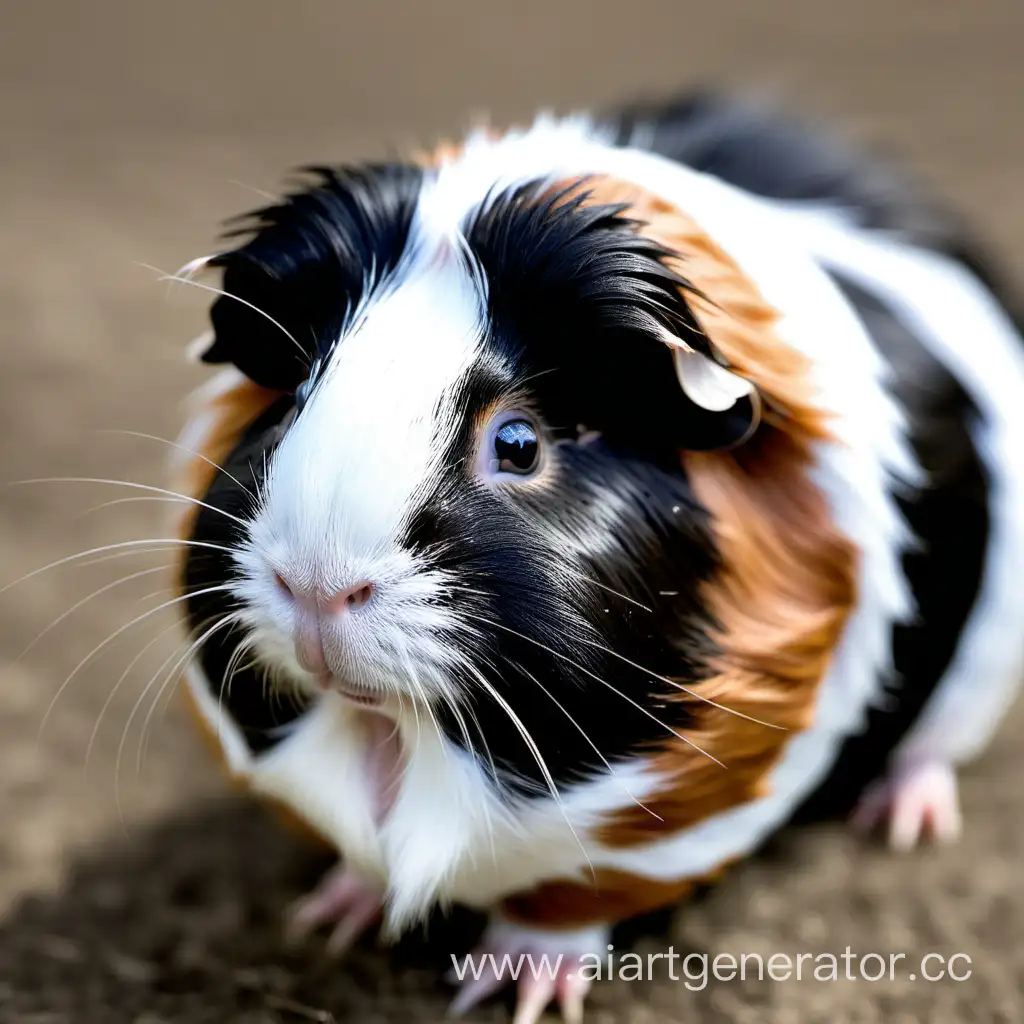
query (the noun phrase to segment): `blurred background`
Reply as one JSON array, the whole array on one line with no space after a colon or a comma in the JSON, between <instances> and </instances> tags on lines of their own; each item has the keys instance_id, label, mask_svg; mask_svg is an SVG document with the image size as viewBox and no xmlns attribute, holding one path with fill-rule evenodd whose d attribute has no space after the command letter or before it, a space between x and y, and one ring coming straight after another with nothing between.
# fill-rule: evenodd
<instances>
[{"instance_id":1,"label":"blurred background","mask_svg":"<svg viewBox=\"0 0 1024 1024\"><path fill-rule=\"evenodd\" d=\"M862 0L858 3L551 0L390 2L225 0L6 1L0 14L0 482L68 475L162 484L166 445L115 431L176 436L183 397L204 375L183 361L184 344L204 328L208 294L159 283L152 267L170 270L212 249L220 221L260 203L295 165L378 157L459 133L478 113L507 124L545 106L566 110L718 83L769 97L895 154L959 207L1024 282L1024 5L1018 0ZM407 944L395 953L362 948L339 966L324 960L316 943L303 952L284 951L277 918L317 869L294 841L234 798L187 725L158 670L180 641L165 610L125 630L74 671L105 637L170 597L165 555L143 555L40 573L0 593L0 1023L45 1024L440 1020L449 994L436 978L461 925L440 925L432 945ZM789 951L968 952L975 970L968 983L713 983L699 993L672 982L599 985L589 1007L593 1022L1015 1021L1024 1019L1024 824L1018 710L991 751L963 779L967 834L959 848L894 857L831 826L786 835L704 901L678 915L668 934L678 951ZM111 487L45 482L0 491L0 586L75 552L129 539L167 536L167 505L145 501L94 507L139 493ZM507 1020L500 1000L472 1019ZM22 654L42 629L98 589Z\"/></svg>"}]
</instances>

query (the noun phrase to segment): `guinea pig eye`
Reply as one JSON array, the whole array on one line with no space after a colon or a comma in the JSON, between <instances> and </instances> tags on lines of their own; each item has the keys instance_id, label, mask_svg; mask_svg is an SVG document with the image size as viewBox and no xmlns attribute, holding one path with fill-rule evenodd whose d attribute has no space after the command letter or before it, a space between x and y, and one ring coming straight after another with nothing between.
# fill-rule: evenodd
<instances>
[{"instance_id":1,"label":"guinea pig eye","mask_svg":"<svg viewBox=\"0 0 1024 1024\"><path fill-rule=\"evenodd\" d=\"M492 445L492 457L499 472L523 475L531 473L537 466L540 448L537 433L533 425L525 419L515 419L504 423L494 434Z\"/></svg>"}]
</instances>

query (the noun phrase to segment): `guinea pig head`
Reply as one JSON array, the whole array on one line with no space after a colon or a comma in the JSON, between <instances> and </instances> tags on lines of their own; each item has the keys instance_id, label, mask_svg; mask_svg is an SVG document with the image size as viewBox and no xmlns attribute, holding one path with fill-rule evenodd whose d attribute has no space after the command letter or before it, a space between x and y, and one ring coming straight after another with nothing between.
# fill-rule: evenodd
<instances>
[{"instance_id":1,"label":"guinea pig head","mask_svg":"<svg viewBox=\"0 0 1024 1024\"><path fill-rule=\"evenodd\" d=\"M680 453L737 444L757 425L757 397L748 384L726 371L691 310L692 290L662 244L649 237L624 203L601 203L582 181L559 187L530 183L496 193L445 230L429 215L430 176L413 167L387 166L352 172L322 172L314 184L257 216L250 239L220 258L226 295L214 305L210 362L231 362L269 397L211 480L192 537L217 546L191 554L186 577L194 592L227 587L190 600L193 627L202 628L222 606L234 616L235 639L216 638L228 663L255 665L266 681L312 700L325 689L389 713L423 715L502 784L526 793L578 778L686 726L684 705L670 701L673 690L707 674L713 624L701 592L719 564L708 516L690 489Z\"/></svg>"}]
</instances>

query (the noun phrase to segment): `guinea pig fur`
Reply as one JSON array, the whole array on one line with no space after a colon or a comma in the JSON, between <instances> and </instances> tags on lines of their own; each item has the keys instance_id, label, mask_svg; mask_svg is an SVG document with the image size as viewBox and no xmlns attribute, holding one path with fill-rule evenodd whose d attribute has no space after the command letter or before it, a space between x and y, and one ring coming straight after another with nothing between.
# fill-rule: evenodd
<instances>
[{"instance_id":1,"label":"guinea pig fur","mask_svg":"<svg viewBox=\"0 0 1024 1024\"><path fill-rule=\"evenodd\" d=\"M333 921L338 949L378 918L393 935L455 901L490 911L483 950L564 954L559 977L521 980L519 1021L533 1021L552 997L577 1020L587 983L572 969L583 955L602 953L616 921L673 902L796 816L856 809L862 826L889 822L893 844L911 847L925 831L952 839L960 827L954 769L983 747L1013 695L1024 661L1024 348L999 287L955 222L892 173L777 117L707 94L593 117L541 118L524 130L478 133L409 162L311 170L301 187L242 223L237 245L191 268L219 270L224 278L202 359L223 366L198 396L181 444L180 486L200 501L179 524L188 547L180 578L196 649L186 688L233 774L298 817L340 853L342 863L292 915L297 933ZM462 1010L499 985L470 981L455 1002Z\"/></svg>"}]
</instances>

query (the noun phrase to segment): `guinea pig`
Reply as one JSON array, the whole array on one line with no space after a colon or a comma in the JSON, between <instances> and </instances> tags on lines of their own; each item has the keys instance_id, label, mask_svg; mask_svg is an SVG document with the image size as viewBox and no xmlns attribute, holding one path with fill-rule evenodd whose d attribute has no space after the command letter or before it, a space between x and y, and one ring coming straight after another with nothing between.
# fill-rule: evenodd
<instances>
[{"instance_id":1,"label":"guinea pig","mask_svg":"<svg viewBox=\"0 0 1024 1024\"><path fill-rule=\"evenodd\" d=\"M543 116L522 131L480 131L404 162L309 169L301 187L241 223L228 249L190 266L223 274L200 358L223 367L200 393L180 443L179 486L197 500L179 526L188 551L179 577L195 648L186 688L232 772L256 793L285 807L340 853L340 864L291 915L294 935L330 922L337 951L379 919L393 936L455 902L490 913L480 951L562 955L552 977L520 976L517 1022L531 1024L553 998L578 1022L588 984L582 960L604 953L614 923L675 902L795 818L849 812L863 828L886 824L895 847L960 833L955 769L984 746L1013 696L1024 662L1024 347L1001 287L956 221L890 171L773 114L704 94L660 106L565 118ZM467 980L453 1007L462 1011L507 981L498 975Z\"/></svg>"}]
</instances>

